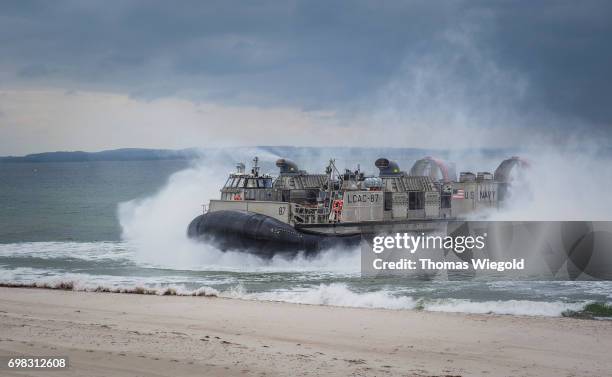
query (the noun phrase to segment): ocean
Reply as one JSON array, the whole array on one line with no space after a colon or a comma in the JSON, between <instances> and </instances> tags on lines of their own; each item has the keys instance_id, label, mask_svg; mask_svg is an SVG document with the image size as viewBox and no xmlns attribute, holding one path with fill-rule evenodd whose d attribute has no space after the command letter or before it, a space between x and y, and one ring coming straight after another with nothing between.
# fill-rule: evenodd
<instances>
[{"instance_id":1,"label":"ocean","mask_svg":"<svg viewBox=\"0 0 612 377\"><path fill-rule=\"evenodd\" d=\"M355 307L523 315L559 316L567 310L579 310L591 302L612 302L612 281L449 281L442 279L362 278L360 274L360 250L329 250L310 260L300 256L291 260L277 258L266 260L238 252L222 252L209 245L192 242L185 235L188 222L202 210L201 205L216 197L232 164L212 164L181 160L155 161L111 161L48 163L0 163L0 283L4 285L31 285L68 288L76 290L139 292L162 294L207 295L240 299L281 301L307 304Z\"/></svg>"}]
</instances>

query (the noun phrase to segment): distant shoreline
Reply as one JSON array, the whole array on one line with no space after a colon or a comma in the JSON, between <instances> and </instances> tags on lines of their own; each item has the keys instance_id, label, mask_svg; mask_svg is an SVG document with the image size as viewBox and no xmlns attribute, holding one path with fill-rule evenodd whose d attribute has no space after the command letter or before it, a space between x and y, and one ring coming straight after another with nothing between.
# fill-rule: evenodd
<instances>
[{"instance_id":1,"label":"distant shoreline","mask_svg":"<svg viewBox=\"0 0 612 377\"><path fill-rule=\"evenodd\" d=\"M94 152L76 151L60 151L29 154L22 156L0 156L0 163L29 163L62 162L114 161L145 161L168 160L191 160L200 158L208 152L227 152L228 148L218 148L189 148L176 150L168 149L126 148ZM286 156L294 154L321 152L328 153L333 158L335 153L350 154L356 150L363 151L368 151L382 155L386 155L390 152L397 152L394 154L407 154L422 157L426 155L435 155L439 157L443 157L451 153L471 153L476 152L484 155L497 156L501 155L508 156L519 153L516 149L500 148L489 148L473 150L441 150L407 147L397 147L393 148L381 147L346 147L274 146L240 146L233 148L237 151L259 150L263 153L268 153Z\"/></svg>"},{"instance_id":2,"label":"distant shoreline","mask_svg":"<svg viewBox=\"0 0 612 377\"><path fill-rule=\"evenodd\" d=\"M70 151L47 152L20 156L8 156L0 157L0 163L6 162L13 163L33 163L56 162L77 162L100 161L143 161L166 160L189 160L198 158L200 154L199 150L194 148L178 150L154 149L126 148L122 149L110 150L96 152Z\"/></svg>"}]
</instances>

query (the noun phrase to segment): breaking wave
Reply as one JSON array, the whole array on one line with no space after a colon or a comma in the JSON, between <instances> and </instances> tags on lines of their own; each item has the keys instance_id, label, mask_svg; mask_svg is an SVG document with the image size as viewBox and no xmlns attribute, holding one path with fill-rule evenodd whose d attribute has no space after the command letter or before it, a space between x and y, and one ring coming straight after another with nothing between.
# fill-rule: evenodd
<instances>
[{"instance_id":1,"label":"breaking wave","mask_svg":"<svg viewBox=\"0 0 612 377\"><path fill-rule=\"evenodd\" d=\"M344 252L328 251L313 259L299 257L292 260L275 259L271 260L251 259L240 253L218 253L229 258L177 269L161 263L156 265L144 262L137 256L138 251L128 242L37 242L14 244L0 244L0 285L100 292L133 293L162 295L211 296L238 299L349 307L522 315L557 316L568 310L578 311L587 303L597 301L607 302L612 298L612 283L605 281L549 282L521 281L495 282L410 282L401 280L369 282L359 278L360 255L359 250Z\"/></svg>"},{"instance_id":2,"label":"breaking wave","mask_svg":"<svg viewBox=\"0 0 612 377\"><path fill-rule=\"evenodd\" d=\"M109 241L107 242L30 242L18 243L0 244L0 257L11 258L29 258L52 259L62 259L75 258L88 261L130 259L133 253L125 243Z\"/></svg>"},{"instance_id":3,"label":"breaking wave","mask_svg":"<svg viewBox=\"0 0 612 377\"><path fill-rule=\"evenodd\" d=\"M193 242L191 253L183 258L173 258L173 248L164 249L170 255L165 259L156 257L157 250L152 250L151 254L147 254L147 249L143 249L144 245L129 241L110 241L106 242L36 242L0 244L0 258L5 258L11 262L39 259L48 261L50 267L58 267L54 264L69 266L70 262L88 262L92 265L97 262L102 268L106 262L116 266L120 264L152 269L162 269L186 271L266 272L332 272L347 275L356 275L360 273L360 248L348 249L333 249L325 250L313 257L307 257L300 253L292 259L286 259L281 256L265 259L242 252L223 252L210 245ZM152 258L142 256L148 255Z\"/></svg>"},{"instance_id":4,"label":"breaking wave","mask_svg":"<svg viewBox=\"0 0 612 377\"><path fill-rule=\"evenodd\" d=\"M317 287L307 288L298 288L287 290L279 290L257 293L246 293L238 291L229 292L229 297L258 300L271 301L277 301L302 304L368 308L401 309L415 309L418 303L412 297L406 296L396 296L386 291L382 291L364 292L360 293L350 290L346 284L340 283L335 283L331 284L322 284Z\"/></svg>"},{"instance_id":5,"label":"breaking wave","mask_svg":"<svg viewBox=\"0 0 612 377\"><path fill-rule=\"evenodd\" d=\"M191 289L182 284L163 284L148 282L140 284L125 284L119 279L114 282L104 279L98 280L76 275L59 278L53 277L31 280L15 280L8 278L5 273L0 279L0 286L9 287L40 288L77 291L134 294L213 297L260 301L270 301L312 305L380 309L405 310L419 310L435 312L445 312L556 317L568 311L579 311L592 301L570 302L556 301L552 302L525 300L489 301L474 301L462 299L415 299L414 297L395 294L390 291L382 290L367 292L356 292L343 283L321 284L317 286L259 292L247 292L240 283L224 290L206 286Z\"/></svg>"},{"instance_id":6,"label":"breaking wave","mask_svg":"<svg viewBox=\"0 0 612 377\"><path fill-rule=\"evenodd\" d=\"M567 311L578 311L585 307L589 302L570 303L560 302L548 302L521 300L497 301L488 301L480 302L457 299L448 299L427 301L419 300L406 296L395 296L389 292L382 291L358 293L352 291L342 284L322 285L316 288L300 290L253 293L245 293L240 286L224 291L220 291L214 288L205 286L195 289L189 289L180 285L163 285L147 286L143 285L129 286L114 285L108 286L70 280L66 281L50 279L46 281L15 283L0 281L0 286L11 287L40 288L77 291L133 294L187 296L199 296L264 301L270 301L312 305L380 309L405 310L421 310L435 312L448 312L482 314L516 315L533 316L546 316L553 317L560 316Z\"/></svg>"},{"instance_id":7,"label":"breaking wave","mask_svg":"<svg viewBox=\"0 0 612 377\"><path fill-rule=\"evenodd\" d=\"M353 291L345 284L338 283L327 285L323 284L316 287L238 295L234 294L231 297L271 301L276 301L305 304L368 308L395 309L413 309L437 312L454 312L488 314L502 314L536 316L560 316L565 310L580 310L587 302L568 303L559 301L553 302L522 300L492 301L475 301L460 299L417 299L407 296L399 296L390 291L379 291L358 293Z\"/></svg>"}]
</instances>

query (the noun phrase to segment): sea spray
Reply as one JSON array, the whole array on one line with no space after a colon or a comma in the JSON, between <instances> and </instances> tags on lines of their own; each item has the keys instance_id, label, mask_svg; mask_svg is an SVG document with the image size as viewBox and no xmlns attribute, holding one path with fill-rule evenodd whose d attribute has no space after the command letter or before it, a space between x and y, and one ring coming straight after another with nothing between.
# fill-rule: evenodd
<instances>
[{"instance_id":1,"label":"sea spray","mask_svg":"<svg viewBox=\"0 0 612 377\"><path fill-rule=\"evenodd\" d=\"M612 183L612 171L609 167L612 161L609 151L599 151L594 145L592 149L568 150L540 147L536 150L526 151L524 156L531 161L530 167L515 175L503 208L499 211L491 211L488 215L489 220L541 221L545 220L558 221L592 221L601 220L606 221L612 219L612 201L606 199L601 190L602 187L609 187ZM581 185L578 190L576 184Z\"/></svg>"},{"instance_id":2,"label":"sea spray","mask_svg":"<svg viewBox=\"0 0 612 377\"><path fill-rule=\"evenodd\" d=\"M186 237L186 230L190 220L202 211L202 205L212 198L215 191L222 183L221 173L215 174L215 170L200 164L176 173L170 176L166 185L153 196L121 203L118 208L118 216L122 231L122 238L134 247L137 259L143 262L178 267L185 267L204 262L201 258L205 254L202 249L206 248L215 253L215 249L207 245L197 245Z\"/></svg>"},{"instance_id":3,"label":"sea spray","mask_svg":"<svg viewBox=\"0 0 612 377\"><path fill-rule=\"evenodd\" d=\"M191 269L212 269L236 271L295 271L324 270L339 271L357 274L360 269L359 248L350 250L342 249L326 250L311 258L307 258L299 252L296 258L289 259L279 256L269 259L263 259L254 255L237 251L222 252L210 244L189 239L185 234L190 220L202 212L202 205L219 196L219 189L223 184L229 168L226 161L222 164L217 158L209 156L188 169L176 173L170 176L165 186L152 196L122 203L118 206L118 216L123 232L122 237L135 251L135 258L139 263L162 268Z\"/></svg>"}]
</instances>

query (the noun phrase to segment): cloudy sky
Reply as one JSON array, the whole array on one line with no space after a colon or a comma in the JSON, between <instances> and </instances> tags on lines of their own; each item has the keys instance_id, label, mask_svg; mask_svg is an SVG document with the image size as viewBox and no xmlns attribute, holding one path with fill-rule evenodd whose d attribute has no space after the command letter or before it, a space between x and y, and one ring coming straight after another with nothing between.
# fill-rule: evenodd
<instances>
[{"instance_id":1,"label":"cloudy sky","mask_svg":"<svg viewBox=\"0 0 612 377\"><path fill-rule=\"evenodd\" d=\"M539 1L535 2L447 1L243 1L41 1L0 1L0 156L54 150L98 150L125 147L176 148L206 146L259 145L328 145L407 146L436 148L513 147L532 143L597 143L609 145L612 138L612 1Z\"/></svg>"}]
</instances>

